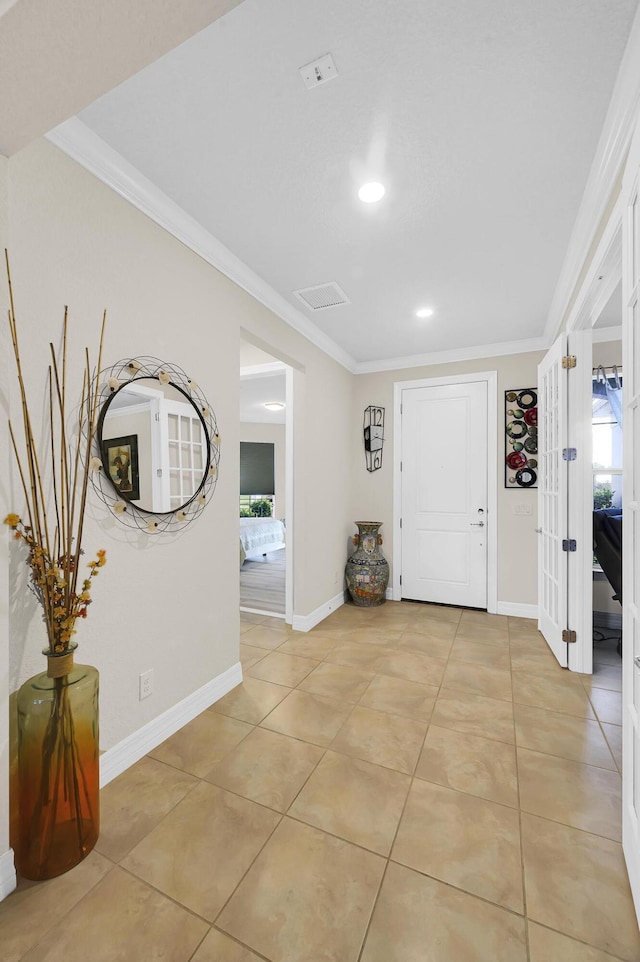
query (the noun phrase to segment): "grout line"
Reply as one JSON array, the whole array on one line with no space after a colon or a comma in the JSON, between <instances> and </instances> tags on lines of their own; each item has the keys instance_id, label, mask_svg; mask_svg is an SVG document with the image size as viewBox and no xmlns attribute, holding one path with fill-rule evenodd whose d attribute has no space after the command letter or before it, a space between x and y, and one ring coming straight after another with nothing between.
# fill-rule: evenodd
<instances>
[{"instance_id":1,"label":"grout line","mask_svg":"<svg viewBox=\"0 0 640 962\"><path fill-rule=\"evenodd\" d=\"M315 695L316 693L308 692L300 687L311 675L320 664L327 664L340 669L359 672L368 675L372 675L371 680L356 702L350 705L350 710L329 745L319 745L294 735L284 732L272 732L305 745L312 745L321 749L321 753L317 761L303 781L288 806L287 811L283 813L261 802L249 798L241 793L209 781L204 777L195 775L165 761L161 761L150 752L147 756L157 763L194 779L193 783L187 787L187 791L161 818L121 859L124 859L143 841L149 837L183 801L187 799L199 784L214 786L219 789L250 803L258 805L268 811L277 816L277 821L265 840L254 855L246 869L216 915L215 920L219 919L245 879L248 873L252 870L265 848L269 843L285 818L324 834L330 837L338 839L342 842L385 860L385 864L364 932L358 953L358 959L362 958L371 927L385 882L390 862L399 865L406 870L427 878L432 879L439 884L444 885L473 899L478 899L493 907L509 913L515 917L524 920L527 960L530 960L529 937L529 922L527 911L523 837L522 826L523 815L528 814L523 811L520 790L520 772L518 756L518 745L515 730L515 710L516 702L497 698L480 692L446 688L442 684L436 685L425 683L417 683L409 679L392 675L386 676L383 672L363 668L337 664L333 662L327 662L326 659L336 652L341 645L352 644L357 647L367 642L352 641L345 637L352 629L346 626L343 631L337 633L338 639L335 648L330 649L319 659L308 659L315 662L314 666L304 678L299 681L297 687L291 687L280 682L273 682L266 679L256 679L267 684L272 684L288 690L286 696L256 724L248 722L244 719L237 719L233 715L227 716L220 712L221 717L228 717L249 726L249 730L236 745L231 748L224 756L215 763L207 774L213 771L217 765L224 763L245 741L251 733L259 728L264 731L273 731L262 724L272 712L277 710L293 691L300 691L307 694ZM417 779L437 785L442 783L421 778L416 773L431 726L440 727L433 723L433 716L436 704L441 697L446 697L447 693L468 698L472 697L478 697L484 700L488 699L502 705L511 704L514 739L513 743L505 742L482 735L449 728L445 725L439 725L446 730L455 732L462 736L469 736L473 734L473 738L481 738L490 744L495 741L501 744L508 744L514 753L515 758L517 790L517 807L519 819L520 849L522 882L523 914L518 912L511 908L460 887L452 883L436 877L413 867L397 861L392 858L393 851L406 811L409 800ZM387 771L391 771L404 777L408 777L409 781L401 812L396 824L389 850L389 855L385 856L361 844L344 838L311 823L306 822L298 816L288 814L295 802L313 777L327 755L328 751L334 752L354 762L361 761L367 764L376 766ZM420 747L416 755L416 760L411 773L403 772L378 762L373 762L368 759L362 759L357 756L353 756L332 747L335 741L348 723L358 706L380 714L400 718L425 726L425 730ZM403 715L397 712L376 708L361 704L374 681L378 677L388 677L401 683L417 684L424 688L435 689L434 706L429 716L428 720L410 715ZM199 950L202 944L212 929L219 931L237 945L241 945L261 959L269 960L250 945L242 942L235 937L227 933L213 922L199 915L187 906L132 871L122 866L121 862L113 862L108 856L103 854L96 848L97 854L110 863L110 867L104 876L94 884L99 885L116 867L125 872L142 884L157 892L164 898L174 903L192 916L203 920L208 926L207 931L191 956L192 960ZM416 634L409 627L400 631L394 630L392 621L388 627L384 626L379 630L388 631L393 636L391 644L387 646L374 646L380 648L380 657L388 652L406 652L424 655L428 658L437 662L444 662L444 667L442 673L442 681L444 681L446 670L450 662L463 663L453 656L455 642L461 629L471 630L475 627L482 627L462 621L462 610L457 622L442 621L443 624L455 624L454 637L446 657L432 655L420 649L408 649L401 646L402 636L407 633ZM606 836L598 836L593 832L581 828L577 828L544 816L535 815L536 818L541 818L546 821L562 825L574 831L578 831L597 838L603 838L607 841L619 846L619 842ZM513 807L483 796L476 796L470 792L444 785L443 787L459 793L465 795L502 806L510 811L514 811ZM540 754L545 754L550 757L557 758L605 771L612 771L608 769L601 769L597 766L591 766L583 762L577 762L572 759L564 759L564 756L556 756L546 752L536 752ZM603 723L600 719L596 710L595 715L598 722L600 731L611 753L617 771L617 763L602 727ZM319 695L316 697L327 698L335 702L341 701L344 708L346 700L341 696L336 697ZM73 911L95 887L95 885L73 905ZM283 645L291 639L291 632L283 632ZM269 654L279 650L280 645L274 649L262 649L265 657ZM511 663L509 670L512 684L515 670ZM577 943L594 948L590 943L586 943L579 939L574 939ZM249 643L242 640L250 634L250 631L239 637L240 643ZM483 667L472 662L465 662L472 668ZM570 715L567 717L578 718L583 722L588 720L581 716ZM558 930L559 934L571 939L575 938ZM369 625L361 625L364 633L373 623ZM539 709L554 713L555 709ZM511 653L511 643L507 649ZM302 655L290 657L307 657ZM425 695L433 693L425 691ZM590 692L585 692L588 698ZM261 626L254 623L254 627ZM207 711L216 706L211 706ZM535 749L527 749L535 752ZM541 926L548 929L548 926ZM497 669L503 671L507 669Z\"/></svg>"},{"instance_id":2,"label":"grout line","mask_svg":"<svg viewBox=\"0 0 640 962\"><path fill-rule=\"evenodd\" d=\"M520 767L518 753L518 745L515 704L514 702L513 720L514 750L518 812L519 840L521 867L521 878L524 920L524 928L526 959L530 962L529 917L528 917L527 894L523 829L523 816L520 783ZM513 678L514 670L511 658L511 643L509 643L510 669L513 691Z\"/></svg>"}]
</instances>

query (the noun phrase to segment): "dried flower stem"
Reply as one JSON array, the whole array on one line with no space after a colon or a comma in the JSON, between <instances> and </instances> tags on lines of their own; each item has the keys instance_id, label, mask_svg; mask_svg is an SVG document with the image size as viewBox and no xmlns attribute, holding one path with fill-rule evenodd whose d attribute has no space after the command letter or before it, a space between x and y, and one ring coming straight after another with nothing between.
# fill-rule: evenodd
<instances>
[{"instance_id":1,"label":"dried flower stem","mask_svg":"<svg viewBox=\"0 0 640 962\"><path fill-rule=\"evenodd\" d=\"M52 652L60 653L69 647L77 616L86 617L90 581L105 562L105 551L98 552L97 559L89 564L91 573L82 579L81 593L77 592L91 455L97 423L99 388L97 377L92 381L89 353L86 347L77 439L70 445L66 428L67 408L68 308L64 310L61 364L57 360L54 345L50 342L51 362L48 372L49 422L53 504L55 524L51 532L41 471L24 382L8 256L5 250L10 306L8 317L20 392L24 437L24 458L20 457L11 421L9 427L27 505L28 526L16 515L9 515L6 521L28 545L33 588L42 604ZM102 320L98 357L98 373L101 367L106 317L105 310Z\"/></svg>"}]
</instances>

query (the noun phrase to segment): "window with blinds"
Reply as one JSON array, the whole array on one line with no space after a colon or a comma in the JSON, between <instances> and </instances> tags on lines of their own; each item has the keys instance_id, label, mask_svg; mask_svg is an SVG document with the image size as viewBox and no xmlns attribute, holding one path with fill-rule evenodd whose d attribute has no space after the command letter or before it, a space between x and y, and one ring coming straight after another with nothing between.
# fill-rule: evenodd
<instances>
[{"instance_id":1,"label":"window with blinds","mask_svg":"<svg viewBox=\"0 0 640 962\"><path fill-rule=\"evenodd\" d=\"M259 442L240 442L240 495L247 495L273 496L275 492L274 477L274 444Z\"/></svg>"}]
</instances>

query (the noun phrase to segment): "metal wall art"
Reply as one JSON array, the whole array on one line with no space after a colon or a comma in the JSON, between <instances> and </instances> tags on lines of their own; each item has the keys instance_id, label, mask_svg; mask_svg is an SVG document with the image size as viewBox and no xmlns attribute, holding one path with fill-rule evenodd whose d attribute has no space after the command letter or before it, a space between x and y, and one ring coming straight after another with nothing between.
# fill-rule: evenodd
<instances>
[{"instance_id":1,"label":"metal wall art","mask_svg":"<svg viewBox=\"0 0 640 962\"><path fill-rule=\"evenodd\" d=\"M507 390L505 394L505 488L536 488L538 465L538 427L537 388Z\"/></svg>"},{"instance_id":2,"label":"metal wall art","mask_svg":"<svg viewBox=\"0 0 640 962\"><path fill-rule=\"evenodd\" d=\"M100 410L90 468L93 486L103 502L124 524L151 533L180 529L200 515L213 494L217 482L220 457L220 437L214 412L196 383L181 368L152 357L126 358L97 374Z\"/></svg>"},{"instance_id":3,"label":"metal wall art","mask_svg":"<svg viewBox=\"0 0 640 962\"><path fill-rule=\"evenodd\" d=\"M382 465L382 459L384 435L384 426L385 408L371 405L364 410L364 443L366 467L369 472L377 471Z\"/></svg>"}]
</instances>

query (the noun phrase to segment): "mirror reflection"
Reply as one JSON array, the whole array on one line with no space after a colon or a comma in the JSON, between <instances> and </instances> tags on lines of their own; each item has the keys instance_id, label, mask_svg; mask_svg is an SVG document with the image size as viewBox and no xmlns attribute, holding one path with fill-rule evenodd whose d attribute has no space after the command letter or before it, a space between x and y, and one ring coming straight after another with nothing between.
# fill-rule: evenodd
<instances>
[{"instance_id":1,"label":"mirror reflection","mask_svg":"<svg viewBox=\"0 0 640 962\"><path fill-rule=\"evenodd\" d=\"M107 400L102 409L98 426L98 438L104 471L121 499L134 503L140 510L156 513L174 512L184 508L199 490L205 479L209 457L209 441L204 423L191 399L174 385L161 383L158 378L139 378L123 385Z\"/></svg>"}]
</instances>

